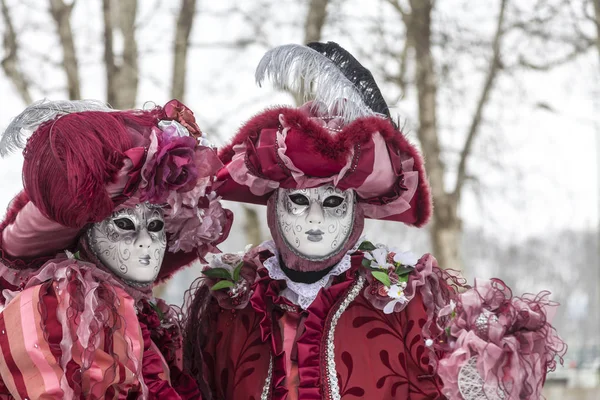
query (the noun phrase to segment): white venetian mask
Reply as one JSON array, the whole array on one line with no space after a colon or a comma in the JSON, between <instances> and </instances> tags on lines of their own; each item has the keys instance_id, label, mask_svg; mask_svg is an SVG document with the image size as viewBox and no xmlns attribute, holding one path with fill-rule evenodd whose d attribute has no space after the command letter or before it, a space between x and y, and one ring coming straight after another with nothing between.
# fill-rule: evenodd
<instances>
[{"instance_id":1,"label":"white venetian mask","mask_svg":"<svg viewBox=\"0 0 600 400\"><path fill-rule=\"evenodd\" d=\"M93 224L87 232L87 239L90 248L96 256L104 265L118 276L133 285L141 285L153 283L159 272L166 248L166 236L162 209L147 203L137 205L133 208L127 208L117 211L101 222Z\"/></svg>"},{"instance_id":2,"label":"white venetian mask","mask_svg":"<svg viewBox=\"0 0 600 400\"><path fill-rule=\"evenodd\" d=\"M323 260L336 254L344 247L352 232L355 213L355 194L352 189L343 191L331 185L327 185L309 189L278 189L277 193L276 214L278 228L287 246L297 254L311 260Z\"/></svg>"}]
</instances>

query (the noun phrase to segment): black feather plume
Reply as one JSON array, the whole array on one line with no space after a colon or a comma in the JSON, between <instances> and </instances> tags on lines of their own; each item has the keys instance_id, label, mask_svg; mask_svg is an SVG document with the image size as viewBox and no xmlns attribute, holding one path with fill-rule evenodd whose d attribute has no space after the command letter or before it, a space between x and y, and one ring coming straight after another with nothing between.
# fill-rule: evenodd
<instances>
[{"instance_id":1,"label":"black feather plume","mask_svg":"<svg viewBox=\"0 0 600 400\"><path fill-rule=\"evenodd\" d=\"M388 106L383 97L370 71L359 63L351 54L335 42L329 42L325 43L317 42L313 42L306 45L325 56L335 63L348 80L352 82L362 95L365 104L375 112L387 116L391 121L391 118Z\"/></svg>"}]
</instances>

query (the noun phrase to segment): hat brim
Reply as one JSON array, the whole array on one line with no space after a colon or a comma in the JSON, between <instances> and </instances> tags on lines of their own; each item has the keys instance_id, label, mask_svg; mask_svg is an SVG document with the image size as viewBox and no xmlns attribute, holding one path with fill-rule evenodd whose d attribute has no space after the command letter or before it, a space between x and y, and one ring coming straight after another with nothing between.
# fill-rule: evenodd
<instances>
[{"instance_id":1,"label":"hat brim","mask_svg":"<svg viewBox=\"0 0 600 400\"><path fill-rule=\"evenodd\" d=\"M219 156L224 165L217 175L216 191L225 200L265 205L273 191L278 188L308 188L330 183L342 189L354 189L367 218L396 221L419 227L424 225L430 218L432 209L431 195L425 172L423 160L418 151L389 120L378 117L368 117L357 119L334 133L316 118L312 118L299 108L279 107L262 112L247 122L229 144L219 151Z\"/></svg>"}]
</instances>

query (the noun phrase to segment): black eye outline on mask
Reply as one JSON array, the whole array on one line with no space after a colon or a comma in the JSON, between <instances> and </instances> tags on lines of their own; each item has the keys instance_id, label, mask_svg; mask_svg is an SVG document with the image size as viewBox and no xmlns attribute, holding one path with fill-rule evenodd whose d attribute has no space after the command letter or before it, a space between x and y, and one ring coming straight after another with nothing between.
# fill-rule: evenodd
<instances>
[{"instance_id":1,"label":"black eye outline on mask","mask_svg":"<svg viewBox=\"0 0 600 400\"><path fill-rule=\"evenodd\" d=\"M160 220L153 220L148 224L147 228L149 232L159 232L163 230L164 228L164 222Z\"/></svg>"},{"instance_id":2,"label":"black eye outline on mask","mask_svg":"<svg viewBox=\"0 0 600 400\"><path fill-rule=\"evenodd\" d=\"M340 206L345 200L345 198L335 195L331 195L333 196L328 196L323 202L323 207L332 208L334 208Z\"/></svg>"},{"instance_id":3,"label":"black eye outline on mask","mask_svg":"<svg viewBox=\"0 0 600 400\"><path fill-rule=\"evenodd\" d=\"M310 203L309 199L304 195L297 193L293 194L288 195L289 198L294 204L302 206L308 206Z\"/></svg>"},{"instance_id":4,"label":"black eye outline on mask","mask_svg":"<svg viewBox=\"0 0 600 400\"><path fill-rule=\"evenodd\" d=\"M135 223L129 218L118 218L113 221L116 227L122 230L129 231L135 231Z\"/></svg>"}]
</instances>

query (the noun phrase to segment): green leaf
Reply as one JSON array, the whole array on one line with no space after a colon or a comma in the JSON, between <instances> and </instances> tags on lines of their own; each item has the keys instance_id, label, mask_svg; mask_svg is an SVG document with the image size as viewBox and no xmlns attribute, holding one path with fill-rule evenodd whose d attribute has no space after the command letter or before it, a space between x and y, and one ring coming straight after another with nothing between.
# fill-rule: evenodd
<instances>
[{"instance_id":1,"label":"green leaf","mask_svg":"<svg viewBox=\"0 0 600 400\"><path fill-rule=\"evenodd\" d=\"M398 276L404 276L410 274L414 269L415 268L405 267L401 265L396 267L395 271Z\"/></svg>"},{"instance_id":2,"label":"green leaf","mask_svg":"<svg viewBox=\"0 0 600 400\"><path fill-rule=\"evenodd\" d=\"M366 268L371 268L371 260L367 259L368 258L363 258L362 262L362 266Z\"/></svg>"},{"instance_id":3,"label":"green leaf","mask_svg":"<svg viewBox=\"0 0 600 400\"><path fill-rule=\"evenodd\" d=\"M242 269L244 263L242 262L244 261L240 261L238 265L236 267L233 273L233 278L234 282L238 282L240 278L241 269Z\"/></svg>"},{"instance_id":4,"label":"green leaf","mask_svg":"<svg viewBox=\"0 0 600 400\"><path fill-rule=\"evenodd\" d=\"M148 302L148 303L156 312L159 317L159 318L162 322L165 318L165 316L163 312L159 309L157 305L153 304L152 302Z\"/></svg>"},{"instance_id":5,"label":"green leaf","mask_svg":"<svg viewBox=\"0 0 600 400\"><path fill-rule=\"evenodd\" d=\"M372 251L376 249L376 246L372 243L369 241L363 241L360 245L358 249L362 251Z\"/></svg>"},{"instance_id":6,"label":"green leaf","mask_svg":"<svg viewBox=\"0 0 600 400\"><path fill-rule=\"evenodd\" d=\"M76 260L81 260L79 261L83 260L81 258L80 251L77 251L77 252L73 254L73 258Z\"/></svg>"},{"instance_id":7,"label":"green leaf","mask_svg":"<svg viewBox=\"0 0 600 400\"><path fill-rule=\"evenodd\" d=\"M228 280L222 280L218 282L213 286L212 285L211 290L214 291L226 288L229 288L234 286L234 283Z\"/></svg>"},{"instance_id":8,"label":"green leaf","mask_svg":"<svg viewBox=\"0 0 600 400\"><path fill-rule=\"evenodd\" d=\"M374 278L378 280L382 283L387 287L391 287L391 282L389 277L387 273L386 272L378 271L373 271L371 272Z\"/></svg>"},{"instance_id":9,"label":"green leaf","mask_svg":"<svg viewBox=\"0 0 600 400\"><path fill-rule=\"evenodd\" d=\"M399 283L400 282L408 282L408 274L400 276L398 278Z\"/></svg>"},{"instance_id":10,"label":"green leaf","mask_svg":"<svg viewBox=\"0 0 600 400\"><path fill-rule=\"evenodd\" d=\"M231 280L233 279L230 272L227 269L223 268L212 268L202 271L202 273L207 277L215 279L218 278Z\"/></svg>"},{"instance_id":11,"label":"green leaf","mask_svg":"<svg viewBox=\"0 0 600 400\"><path fill-rule=\"evenodd\" d=\"M449 337L451 334L451 332L450 327L446 327L445 330L447 336Z\"/></svg>"}]
</instances>

